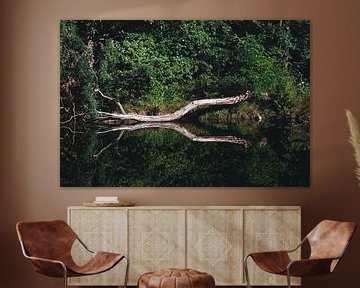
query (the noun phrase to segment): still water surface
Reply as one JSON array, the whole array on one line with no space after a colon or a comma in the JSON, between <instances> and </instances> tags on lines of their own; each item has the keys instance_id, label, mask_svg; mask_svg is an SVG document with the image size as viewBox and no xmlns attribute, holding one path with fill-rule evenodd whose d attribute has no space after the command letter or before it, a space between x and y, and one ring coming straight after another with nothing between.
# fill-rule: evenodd
<instances>
[{"instance_id":1,"label":"still water surface","mask_svg":"<svg viewBox=\"0 0 360 288\"><path fill-rule=\"evenodd\" d=\"M286 123L274 123L266 125L258 123L250 127L232 123L187 123L175 124L178 129L174 129L170 127L141 127L135 128L130 126L112 127L104 127L88 126L82 129L81 133L74 133L69 129L61 128L61 186L82 187L244 187L271 187L310 186L310 144L309 133Z\"/></svg>"}]
</instances>

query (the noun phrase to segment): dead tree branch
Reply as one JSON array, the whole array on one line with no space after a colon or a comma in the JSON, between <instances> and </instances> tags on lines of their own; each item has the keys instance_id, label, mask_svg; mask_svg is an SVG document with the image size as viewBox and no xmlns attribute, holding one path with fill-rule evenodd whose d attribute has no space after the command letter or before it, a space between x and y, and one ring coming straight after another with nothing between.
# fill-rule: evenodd
<instances>
[{"instance_id":1,"label":"dead tree branch","mask_svg":"<svg viewBox=\"0 0 360 288\"><path fill-rule=\"evenodd\" d=\"M76 117L85 115L83 114L85 113L81 113L73 115L69 118L69 119L64 121L60 121L61 124L65 124L70 122Z\"/></svg>"},{"instance_id":2,"label":"dead tree branch","mask_svg":"<svg viewBox=\"0 0 360 288\"><path fill-rule=\"evenodd\" d=\"M109 96L105 95L97 88L93 91L98 92L99 92L100 95L104 98L109 100L114 101L119 108L122 114L126 114L125 109L124 111L123 107L120 102L117 101L113 98Z\"/></svg>"},{"instance_id":3,"label":"dead tree branch","mask_svg":"<svg viewBox=\"0 0 360 288\"><path fill-rule=\"evenodd\" d=\"M134 120L140 122L168 122L173 121L179 119L192 110L201 106L227 105L233 105L237 103L241 102L247 99L252 95L248 90L245 94L237 96L224 98L209 99L205 99L195 100L175 112L162 115L157 115L153 116L147 115L141 115L133 113L125 113L121 114L115 113L110 113L101 111L97 111L100 117L110 118L124 120ZM104 97L108 99L115 100L110 97L104 95L97 89L98 92Z\"/></svg>"}]
</instances>

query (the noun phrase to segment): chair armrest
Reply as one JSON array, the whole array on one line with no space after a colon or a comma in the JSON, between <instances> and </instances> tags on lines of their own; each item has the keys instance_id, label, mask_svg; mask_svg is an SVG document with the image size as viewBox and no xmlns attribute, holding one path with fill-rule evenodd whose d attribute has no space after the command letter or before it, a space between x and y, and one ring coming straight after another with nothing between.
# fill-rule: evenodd
<instances>
[{"instance_id":1,"label":"chair armrest","mask_svg":"<svg viewBox=\"0 0 360 288\"><path fill-rule=\"evenodd\" d=\"M255 252L249 253L246 257L258 258L259 257L276 257L288 255L288 251L286 250L280 250L278 251L273 251Z\"/></svg>"},{"instance_id":2,"label":"chair armrest","mask_svg":"<svg viewBox=\"0 0 360 288\"><path fill-rule=\"evenodd\" d=\"M76 235L76 238L88 252L92 253L96 253L94 251L90 250L90 248L80 239L78 235Z\"/></svg>"},{"instance_id":3,"label":"chair armrest","mask_svg":"<svg viewBox=\"0 0 360 288\"><path fill-rule=\"evenodd\" d=\"M319 275L324 274L328 274L332 272L332 264L335 260L336 264L339 258L319 258L317 259L307 259L291 261L287 266L287 270L290 276L295 276L299 277L306 276Z\"/></svg>"},{"instance_id":4,"label":"chair armrest","mask_svg":"<svg viewBox=\"0 0 360 288\"><path fill-rule=\"evenodd\" d=\"M64 267L66 267L64 263L62 261L51 259L43 258L39 257L27 256L25 257L33 261L47 262L55 264L59 264Z\"/></svg>"},{"instance_id":5,"label":"chair armrest","mask_svg":"<svg viewBox=\"0 0 360 288\"><path fill-rule=\"evenodd\" d=\"M299 244L294 248L293 249L285 250L286 252L290 253L294 252L299 248L307 241L307 237L303 238Z\"/></svg>"},{"instance_id":6,"label":"chair armrest","mask_svg":"<svg viewBox=\"0 0 360 288\"><path fill-rule=\"evenodd\" d=\"M271 251L257 252L253 252L248 254L244 259L249 258L247 257L252 256L252 254L260 253L262 254L266 254L270 255L275 253L276 254L282 254L286 253L286 254L294 252L298 249L306 242L307 238L306 237L301 240L301 241L295 248L286 250Z\"/></svg>"},{"instance_id":7,"label":"chair armrest","mask_svg":"<svg viewBox=\"0 0 360 288\"><path fill-rule=\"evenodd\" d=\"M270 273L274 273L279 274L285 272L286 270L287 265L291 262L291 259L290 259L287 251L268 251L264 252L259 252L251 253L245 258L245 262L249 256L250 257L254 260L254 261L261 269Z\"/></svg>"},{"instance_id":8,"label":"chair armrest","mask_svg":"<svg viewBox=\"0 0 360 288\"><path fill-rule=\"evenodd\" d=\"M30 259L34 266L36 272L40 273L41 274L53 277L63 277L67 275L67 270L66 266L62 261L30 256L26 256L26 258Z\"/></svg>"},{"instance_id":9,"label":"chair armrest","mask_svg":"<svg viewBox=\"0 0 360 288\"><path fill-rule=\"evenodd\" d=\"M259 253L264 254L268 254L270 255L275 253L277 254L281 254L286 253L286 254L294 252L299 248L306 242L307 238L306 237L301 240L301 241L295 248L286 250L270 251L258 252L254 252L250 253L244 257L244 261L245 260L253 254Z\"/></svg>"},{"instance_id":10,"label":"chair armrest","mask_svg":"<svg viewBox=\"0 0 360 288\"><path fill-rule=\"evenodd\" d=\"M22 247L22 252L25 258L30 259L35 269L38 273L53 277L66 277L67 273L67 269L65 264L61 261L53 259L42 258L40 257L30 256L27 252L22 241L20 241L21 249Z\"/></svg>"}]
</instances>

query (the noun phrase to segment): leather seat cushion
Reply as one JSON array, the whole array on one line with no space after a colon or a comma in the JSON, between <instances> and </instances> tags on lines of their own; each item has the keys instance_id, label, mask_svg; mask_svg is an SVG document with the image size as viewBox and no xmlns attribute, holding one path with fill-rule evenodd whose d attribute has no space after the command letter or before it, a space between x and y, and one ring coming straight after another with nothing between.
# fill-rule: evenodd
<instances>
[{"instance_id":1,"label":"leather seat cushion","mask_svg":"<svg viewBox=\"0 0 360 288\"><path fill-rule=\"evenodd\" d=\"M212 275L204 272L200 272L192 269L165 269L167 270L162 270L151 272L146 273L141 276L138 281L138 288L197 288L215 288L215 281Z\"/></svg>"}]
</instances>

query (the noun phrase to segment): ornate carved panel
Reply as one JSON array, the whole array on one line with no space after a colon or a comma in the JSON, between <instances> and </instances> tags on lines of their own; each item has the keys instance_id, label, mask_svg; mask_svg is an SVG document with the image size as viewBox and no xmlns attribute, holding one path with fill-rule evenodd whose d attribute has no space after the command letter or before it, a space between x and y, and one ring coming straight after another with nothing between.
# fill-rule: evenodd
<instances>
[{"instance_id":1,"label":"ornate carved panel","mask_svg":"<svg viewBox=\"0 0 360 288\"><path fill-rule=\"evenodd\" d=\"M244 211L244 249L245 255L252 252L279 250L283 250L295 248L299 244L301 235L300 226L300 209L269 209L253 210L249 209ZM250 258L249 263L249 273L251 285L286 285L286 277L267 273L259 269ZM292 254L293 258L300 259L300 249L296 252ZM297 278L292 278L292 284L300 284L300 280Z\"/></svg>"},{"instance_id":2,"label":"ornate carved panel","mask_svg":"<svg viewBox=\"0 0 360 288\"><path fill-rule=\"evenodd\" d=\"M242 283L242 261L243 257L242 250L242 210L187 210L187 267L195 267L200 271L205 271L215 276L216 285L234 285Z\"/></svg>"},{"instance_id":3,"label":"ornate carved panel","mask_svg":"<svg viewBox=\"0 0 360 288\"><path fill-rule=\"evenodd\" d=\"M126 253L130 258L130 266L129 285L136 285L140 275L147 272L167 268L189 268L210 273L214 276L217 285L245 285L245 279L243 273L243 259L246 254L257 251L286 249L295 247L300 241L300 207L253 207L247 206L215 207L171 207L96 208L72 207L68 208L68 222L90 248L98 250ZM117 285L122 285L125 269L125 262L106 273L94 276L74 278L68 281L70 285L102 286ZM257 285L277 286L286 284L286 277L276 276L263 272L249 261L249 270L252 284ZM89 257L85 250L81 250L79 245L75 244L73 248L73 255L77 264L85 263ZM300 281L296 279L292 284L299 285ZM300 250L294 257L300 259Z\"/></svg>"},{"instance_id":4,"label":"ornate carved panel","mask_svg":"<svg viewBox=\"0 0 360 288\"><path fill-rule=\"evenodd\" d=\"M129 238L129 256L131 260L130 283L136 283L140 275L146 272L151 271L168 268L185 268L185 210L163 210L152 210L146 209L144 210L130 210L129 213Z\"/></svg>"},{"instance_id":5,"label":"ornate carved panel","mask_svg":"<svg viewBox=\"0 0 360 288\"><path fill-rule=\"evenodd\" d=\"M69 222L74 230L89 248L94 251L123 252L127 251L127 219L126 210L118 210L114 209L110 210L98 209L88 209L84 210L70 210L68 217L69 217ZM79 277L69 278L69 285L114 285L114 283L121 285L124 280L125 262L123 261L110 271L92 276ZM72 254L75 261L80 264L86 263L90 257L90 253L88 252L76 241L72 249Z\"/></svg>"}]
</instances>

